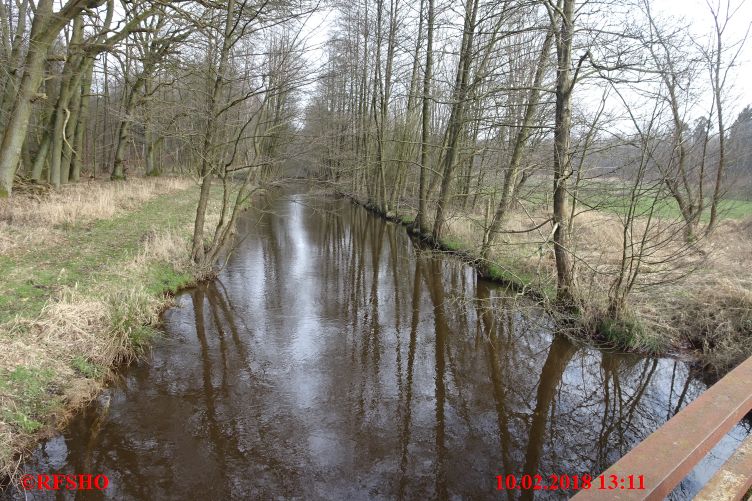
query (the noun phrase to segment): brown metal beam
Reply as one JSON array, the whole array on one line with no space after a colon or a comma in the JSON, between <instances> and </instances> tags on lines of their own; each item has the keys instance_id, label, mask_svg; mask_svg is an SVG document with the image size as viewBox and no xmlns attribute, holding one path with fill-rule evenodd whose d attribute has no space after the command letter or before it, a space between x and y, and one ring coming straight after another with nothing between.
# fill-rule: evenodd
<instances>
[{"instance_id":1,"label":"brown metal beam","mask_svg":"<svg viewBox=\"0 0 752 501\"><path fill-rule=\"evenodd\" d=\"M744 496L752 485L752 434L744 440L742 444L695 497L693 501L738 501Z\"/></svg>"},{"instance_id":2,"label":"brown metal beam","mask_svg":"<svg viewBox=\"0 0 752 501\"><path fill-rule=\"evenodd\" d=\"M718 441L752 409L752 358L749 358L706 391L699 397L639 444L620 460L602 474L608 478L614 474L619 479L626 479L631 475L643 475L645 480L645 490L620 489L607 491L598 489L600 482L595 481L590 489L581 491L571 499L578 501L601 500L606 494L610 500L661 500L669 494Z\"/></svg>"}]
</instances>

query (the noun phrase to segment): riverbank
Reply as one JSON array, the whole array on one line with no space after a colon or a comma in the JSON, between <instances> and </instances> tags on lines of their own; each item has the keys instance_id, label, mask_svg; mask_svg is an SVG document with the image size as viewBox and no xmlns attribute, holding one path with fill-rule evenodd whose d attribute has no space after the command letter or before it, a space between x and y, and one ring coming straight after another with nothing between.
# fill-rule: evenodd
<instances>
[{"instance_id":1,"label":"riverbank","mask_svg":"<svg viewBox=\"0 0 752 501\"><path fill-rule=\"evenodd\" d=\"M698 365L718 373L725 372L752 354L752 278L739 264L752 262L752 216L729 218L721 221L714 233L701 242L695 255L686 257L686 266L693 271L675 280L636 289L630 297L629 316L624 326L603 322L609 284L604 273L619 258L621 234L617 215L591 212L579 215L576 246L583 263L589 264L580 274L580 285L586 297L586 305L577 317L562 315L577 337L584 337L598 344L624 351L660 355L680 355L693 358ZM509 234L491 250L489 260L479 258L484 215L467 211L454 211L448 219L444 238L439 243L424 235L416 235L434 248L457 255L474 267L483 278L504 284L547 305L551 305L556 293L553 253L540 242L546 240L546 229L539 229L535 235L539 240L524 237L523 229L546 221L546 211L513 214L508 224ZM354 193L337 192L383 218L399 223L412 232L416 209L407 204L387 214ZM667 246L663 251L667 256L675 250ZM654 270L646 270L647 276Z\"/></svg>"},{"instance_id":2,"label":"riverbank","mask_svg":"<svg viewBox=\"0 0 752 501\"><path fill-rule=\"evenodd\" d=\"M459 258L430 250L421 253L402 226L388 223L349 201L288 184L281 190L269 190L238 223L238 244L217 277L180 293L162 319L165 338L157 341L147 362L130 365L118 373L118 381L24 463L24 473L103 471L109 476L111 496L128 499L277 498L309 493L311 498L448 498L484 499L499 495L490 482L501 466L518 476L531 468L546 476L566 468L596 476L708 388L686 364L676 359L627 355L592 348L556 335L548 314L528 299L517 301L501 287L478 279ZM679 497L688 498L726 457L716 450L682 486ZM749 433L742 422L720 447L738 444Z\"/></svg>"},{"instance_id":3,"label":"riverbank","mask_svg":"<svg viewBox=\"0 0 752 501\"><path fill-rule=\"evenodd\" d=\"M3 349L0 358L0 475L12 475L17 467L19 454L44 436L63 425L70 415L93 398L111 376L113 367L139 355L156 332L160 312L170 304L170 295L195 281L196 273L189 259L189 245L198 193L192 180L178 178L133 178L125 182L95 181L62 187L56 191L20 193L0 202L0 339ZM210 207L210 219L218 217L218 207Z\"/></svg>"}]
</instances>

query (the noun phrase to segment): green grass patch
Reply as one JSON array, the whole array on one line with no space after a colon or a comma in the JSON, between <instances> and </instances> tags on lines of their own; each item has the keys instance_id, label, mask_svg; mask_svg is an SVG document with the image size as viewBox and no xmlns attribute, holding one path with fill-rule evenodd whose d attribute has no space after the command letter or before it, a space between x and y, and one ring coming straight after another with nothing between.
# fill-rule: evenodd
<instances>
[{"instance_id":1,"label":"green grass patch","mask_svg":"<svg viewBox=\"0 0 752 501\"><path fill-rule=\"evenodd\" d=\"M147 291L153 294L169 293L174 294L179 290L191 284L194 280L192 275L188 272L176 270L170 263L157 262L149 268L146 287Z\"/></svg>"},{"instance_id":2,"label":"green grass patch","mask_svg":"<svg viewBox=\"0 0 752 501\"><path fill-rule=\"evenodd\" d=\"M118 264L130 261L139 252L143 236L153 228L182 227L192 222L197 194L192 190L186 190L164 196L160 196L146 202L138 209L111 219L105 219L87 224L75 225L64 233L67 241L59 245L35 247L34 251L10 259L5 257L0 260L0 273L3 277L0 287L0 325L10 321L17 315L32 318L38 315L52 293L64 287L75 287L85 294L94 294L96 289L120 287L123 276L117 273ZM151 293L173 292L191 280L186 273L178 273L167 263L154 263L145 277L134 277L134 285L144 285Z\"/></svg>"},{"instance_id":3,"label":"green grass patch","mask_svg":"<svg viewBox=\"0 0 752 501\"><path fill-rule=\"evenodd\" d=\"M141 354L158 333L153 324L156 323L155 308L158 303L154 300L154 296L137 289L118 291L109 297L109 303L111 330L114 335L125 339L130 351L136 354Z\"/></svg>"},{"instance_id":4,"label":"green grass patch","mask_svg":"<svg viewBox=\"0 0 752 501\"><path fill-rule=\"evenodd\" d=\"M639 320L631 315L621 319L602 318L598 323L598 331L604 340L617 346L623 349L656 354L663 352L666 346L662 339L656 334L646 330Z\"/></svg>"},{"instance_id":5,"label":"green grass patch","mask_svg":"<svg viewBox=\"0 0 752 501\"><path fill-rule=\"evenodd\" d=\"M78 355L74 357L71 365L77 372L86 377L92 379L97 379L105 375L106 369L99 365L86 359L85 357Z\"/></svg>"},{"instance_id":6,"label":"green grass patch","mask_svg":"<svg viewBox=\"0 0 752 501\"><path fill-rule=\"evenodd\" d=\"M400 215L400 220L403 224L407 225L412 224L415 220L415 216L413 215Z\"/></svg>"},{"instance_id":7,"label":"green grass patch","mask_svg":"<svg viewBox=\"0 0 752 501\"><path fill-rule=\"evenodd\" d=\"M625 213L629 206L628 187L614 182L592 182L580 187L577 197L577 204L582 209L590 207L596 210L620 214ZM718 210L719 219L741 219L752 216L752 201L739 199L727 199L719 201ZM682 217L677 201L665 195L653 208L653 215L665 219L677 219ZM550 186L546 184L528 187L522 196L529 203L540 205L550 205L551 201ZM647 216L653 204L653 197L650 193L637 200L636 211L638 215ZM710 209L708 205L702 213L701 222L708 222L710 217Z\"/></svg>"},{"instance_id":8,"label":"green grass patch","mask_svg":"<svg viewBox=\"0 0 752 501\"><path fill-rule=\"evenodd\" d=\"M451 251L459 251L465 249L464 243L459 240L450 238L446 238L441 241L441 245L447 249Z\"/></svg>"},{"instance_id":9,"label":"green grass patch","mask_svg":"<svg viewBox=\"0 0 752 501\"><path fill-rule=\"evenodd\" d=\"M0 374L0 390L6 397L10 397L15 403L14 407L2 409L2 417L5 422L25 433L33 433L43 426L40 419L62 403L62 399L54 393L55 388L52 384L56 374L51 370L30 368L22 366L18 366L12 371Z\"/></svg>"},{"instance_id":10,"label":"green grass patch","mask_svg":"<svg viewBox=\"0 0 752 501\"><path fill-rule=\"evenodd\" d=\"M639 324L630 320L616 320L607 318L600 321L598 329L606 340L614 343L619 346L627 347L631 347L637 338L643 334L643 330Z\"/></svg>"},{"instance_id":11,"label":"green grass patch","mask_svg":"<svg viewBox=\"0 0 752 501\"><path fill-rule=\"evenodd\" d=\"M519 280L517 277L510 273L500 266L495 264L492 264L487 267L489 278L494 280L505 281L511 281L518 282Z\"/></svg>"},{"instance_id":12,"label":"green grass patch","mask_svg":"<svg viewBox=\"0 0 752 501\"><path fill-rule=\"evenodd\" d=\"M550 285L537 283L537 276L533 273L523 270L516 270L512 271L511 267L506 267L496 263L492 263L485 267L489 278L493 280L515 284L524 287L533 287L535 291L540 293L548 299L553 300L556 296L556 288Z\"/></svg>"},{"instance_id":13,"label":"green grass patch","mask_svg":"<svg viewBox=\"0 0 752 501\"><path fill-rule=\"evenodd\" d=\"M32 418L20 411L4 410L2 419L26 434L31 434L39 430L43 426L42 423Z\"/></svg>"},{"instance_id":14,"label":"green grass patch","mask_svg":"<svg viewBox=\"0 0 752 501\"><path fill-rule=\"evenodd\" d=\"M721 219L742 219L752 215L752 201L740 200L722 200L719 204L719 211Z\"/></svg>"}]
</instances>

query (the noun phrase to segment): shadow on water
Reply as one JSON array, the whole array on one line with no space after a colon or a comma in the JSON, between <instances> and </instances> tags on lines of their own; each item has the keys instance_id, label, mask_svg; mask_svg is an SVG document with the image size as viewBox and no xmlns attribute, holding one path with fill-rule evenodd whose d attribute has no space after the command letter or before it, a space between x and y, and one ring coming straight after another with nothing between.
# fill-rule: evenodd
<instances>
[{"instance_id":1,"label":"shadow on water","mask_svg":"<svg viewBox=\"0 0 752 501\"><path fill-rule=\"evenodd\" d=\"M558 491L496 492L496 475L550 474L598 474L706 389L681 361L606 353L579 346L552 332L552 324L540 308L509 296L502 288L476 279L474 272L457 260L417 248L401 227L380 220L346 202L297 195L273 199L270 214L259 219L251 213L244 222L245 238L218 279L183 293L164 317L165 333L148 360L127 369L119 382L72 422L66 432L41 445L23 469L27 472L100 473L108 475L111 486L103 493L87 493L87 497L122 499L238 499L283 497L342 499L391 498L566 498L569 493ZM740 424L672 495L677 499L689 499L748 431ZM55 494L34 492L30 499L53 499ZM72 498L72 492L60 492L58 499ZM8 496L23 499L23 494L9 491Z\"/></svg>"}]
</instances>

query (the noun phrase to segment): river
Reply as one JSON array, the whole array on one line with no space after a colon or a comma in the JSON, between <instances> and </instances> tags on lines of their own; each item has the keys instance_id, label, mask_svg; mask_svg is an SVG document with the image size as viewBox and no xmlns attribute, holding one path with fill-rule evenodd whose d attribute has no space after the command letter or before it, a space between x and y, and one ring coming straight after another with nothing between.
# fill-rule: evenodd
<instances>
[{"instance_id":1,"label":"river","mask_svg":"<svg viewBox=\"0 0 752 501\"><path fill-rule=\"evenodd\" d=\"M21 471L106 474L110 482L106 491L86 493L88 499L259 499L282 498L329 499L514 499L535 494L536 499L564 499L572 491L497 491L497 475L541 474L547 483L550 475L597 475L707 388L682 361L606 352L578 345L555 333L552 322L538 306L496 285L478 280L473 270L453 257L418 249L402 227L384 221L347 201L302 194L277 194L264 212L248 211L240 226L241 241L216 280L178 294L175 306L164 313L164 332L146 359L125 369L117 382L71 422L64 432L39 446ZM739 424L671 495L676 499L690 498L748 432L748 423ZM28 499L54 499L54 493L28 492ZM73 493L61 491L56 498L69 499Z\"/></svg>"}]
</instances>

